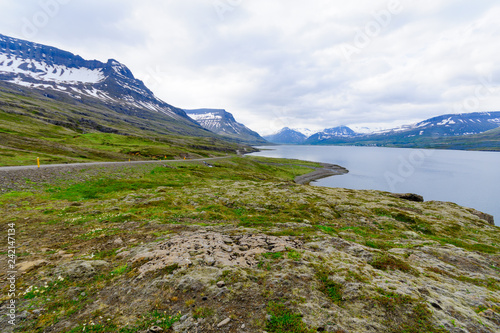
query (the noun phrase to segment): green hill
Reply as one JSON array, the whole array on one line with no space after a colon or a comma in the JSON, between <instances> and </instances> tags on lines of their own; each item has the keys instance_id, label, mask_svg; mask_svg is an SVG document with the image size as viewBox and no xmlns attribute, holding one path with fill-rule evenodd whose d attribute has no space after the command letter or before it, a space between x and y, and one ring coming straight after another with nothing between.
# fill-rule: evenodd
<instances>
[{"instance_id":1,"label":"green hill","mask_svg":"<svg viewBox=\"0 0 500 333\"><path fill-rule=\"evenodd\" d=\"M170 159L188 157L215 156L228 154L244 149L239 145L228 141L202 128L193 122L173 118L159 112L143 110L139 113L126 114L126 110L115 110L117 105L105 103L98 99L87 98L83 100L74 99L61 92L46 93L42 90L24 88L0 81L0 166L34 164L38 156L44 164L98 161L114 161L156 159Z\"/></svg>"}]
</instances>

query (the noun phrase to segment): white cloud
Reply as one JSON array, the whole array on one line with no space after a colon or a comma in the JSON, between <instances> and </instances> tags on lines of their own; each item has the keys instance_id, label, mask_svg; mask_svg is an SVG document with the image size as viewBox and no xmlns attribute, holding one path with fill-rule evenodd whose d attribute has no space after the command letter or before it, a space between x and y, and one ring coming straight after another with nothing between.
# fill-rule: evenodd
<instances>
[{"instance_id":1,"label":"white cloud","mask_svg":"<svg viewBox=\"0 0 500 333\"><path fill-rule=\"evenodd\" d=\"M485 0L479 3L462 0L367 0L352 2L336 0L279 0L275 1L253 0L186 0L104 1L62 0L16 1L0 0L0 33L22 38L22 28L26 18L30 19L49 3L65 3L35 35L33 41L53 45L92 59L105 60L115 58L130 67L136 76L145 81L157 96L174 105L186 108L216 107L228 109L240 121L257 131L267 133L285 126L317 129L345 124L377 127L415 121L441 114L455 112L467 99L476 98L476 91L485 79L489 80L488 93L482 93L475 108L497 109L500 66L497 60L500 6L491 0ZM358 50L348 62L341 48L346 45L354 45ZM368 42L359 48L359 33L370 34ZM395 6L399 6L395 14L383 16Z\"/></svg>"}]
</instances>

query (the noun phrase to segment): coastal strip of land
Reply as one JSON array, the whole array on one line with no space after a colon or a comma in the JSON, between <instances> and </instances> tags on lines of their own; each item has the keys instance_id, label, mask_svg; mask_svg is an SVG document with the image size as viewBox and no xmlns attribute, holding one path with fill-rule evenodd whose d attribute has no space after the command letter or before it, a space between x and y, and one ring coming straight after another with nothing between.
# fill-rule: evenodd
<instances>
[{"instance_id":1,"label":"coastal strip of land","mask_svg":"<svg viewBox=\"0 0 500 333\"><path fill-rule=\"evenodd\" d=\"M345 168L338 165L326 163L320 163L321 168L314 168L314 171L304 175L298 176L293 180L298 184L308 184L313 181L332 176L347 174L349 171Z\"/></svg>"}]
</instances>

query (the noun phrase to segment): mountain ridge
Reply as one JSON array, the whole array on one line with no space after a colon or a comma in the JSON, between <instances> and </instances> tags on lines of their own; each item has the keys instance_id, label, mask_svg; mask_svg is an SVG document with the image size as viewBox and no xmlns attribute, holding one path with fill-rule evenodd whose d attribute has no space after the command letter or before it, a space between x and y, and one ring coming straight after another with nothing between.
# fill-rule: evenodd
<instances>
[{"instance_id":1,"label":"mountain ridge","mask_svg":"<svg viewBox=\"0 0 500 333\"><path fill-rule=\"evenodd\" d=\"M263 137L270 142L277 144L302 144L307 139L306 135L299 131L288 127L284 127L276 133L269 135Z\"/></svg>"},{"instance_id":2,"label":"mountain ridge","mask_svg":"<svg viewBox=\"0 0 500 333\"><path fill-rule=\"evenodd\" d=\"M340 126L323 130L308 137L293 141L281 136L281 131L266 137L271 142L283 144L302 144L321 145L331 144L385 146L418 148L433 147L441 147L447 149L453 149L453 141L457 142L457 149L468 149L463 147L478 147L470 149L485 149L500 150L499 146L491 134L487 138L488 142L478 142L485 139L481 134L500 127L500 112L496 111L489 112L481 112L454 114L447 114L434 117L409 125L404 125L397 128L376 131L369 133L357 133L347 126ZM294 131L295 135L299 136L298 131L287 128L287 132ZM466 144L467 138L472 142ZM475 145L473 140L479 140Z\"/></svg>"},{"instance_id":3,"label":"mountain ridge","mask_svg":"<svg viewBox=\"0 0 500 333\"><path fill-rule=\"evenodd\" d=\"M204 108L200 109L184 110L187 115L199 123L203 128L207 129L216 134L249 144L265 144L268 142L256 132L250 129L243 124L236 121L233 115L224 109L216 109Z\"/></svg>"},{"instance_id":4,"label":"mountain ridge","mask_svg":"<svg viewBox=\"0 0 500 333\"><path fill-rule=\"evenodd\" d=\"M292 128L286 127L275 133L264 137L269 141L273 143L282 144L306 144L309 139L313 139L320 140L325 138L340 137L348 137L357 136L358 134L353 131L353 130L346 126L337 126L339 127L328 128L318 132L314 132L307 129L302 129Z\"/></svg>"},{"instance_id":5,"label":"mountain ridge","mask_svg":"<svg viewBox=\"0 0 500 333\"><path fill-rule=\"evenodd\" d=\"M31 88L42 90L49 94L55 91L64 93L73 98L83 101L90 99L96 99L107 105L112 105L119 113L121 109L128 109L128 113L140 115L142 110L146 110L163 113L173 119L184 121L192 125L197 126L181 109L173 106L157 98L152 91L148 89L142 81L135 78L133 74L127 66L113 59L109 59L106 63L95 60L86 60L81 57L70 52L53 47L6 36L0 34L0 80Z\"/></svg>"}]
</instances>

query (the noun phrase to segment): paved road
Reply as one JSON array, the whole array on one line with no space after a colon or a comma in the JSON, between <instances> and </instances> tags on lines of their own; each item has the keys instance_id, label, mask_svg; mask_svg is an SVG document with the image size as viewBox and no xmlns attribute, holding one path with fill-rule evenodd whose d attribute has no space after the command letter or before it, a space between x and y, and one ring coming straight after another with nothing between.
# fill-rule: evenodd
<instances>
[{"instance_id":1,"label":"paved road","mask_svg":"<svg viewBox=\"0 0 500 333\"><path fill-rule=\"evenodd\" d=\"M113 162L100 162L84 163L62 164L46 164L48 165L41 164L40 169L54 168L61 167L74 167L97 166L127 165L143 164L156 163L167 163L190 162L196 162L225 159L232 156L224 156L222 157L209 158L197 159L175 160L153 160L149 161ZM28 166L18 166L0 167L0 172L5 171L37 170L38 169L37 165L32 165Z\"/></svg>"}]
</instances>

